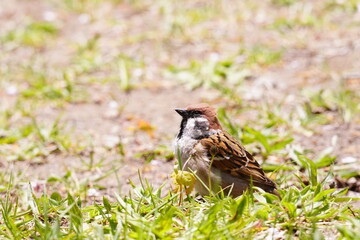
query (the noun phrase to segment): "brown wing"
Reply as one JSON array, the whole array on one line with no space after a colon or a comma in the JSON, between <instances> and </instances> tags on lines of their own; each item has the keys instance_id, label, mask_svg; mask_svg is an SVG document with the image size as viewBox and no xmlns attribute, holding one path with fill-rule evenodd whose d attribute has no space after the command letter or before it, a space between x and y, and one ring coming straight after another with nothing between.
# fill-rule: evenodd
<instances>
[{"instance_id":1,"label":"brown wing","mask_svg":"<svg viewBox=\"0 0 360 240\"><path fill-rule=\"evenodd\" d=\"M209 155L208 157L212 160L212 166L218 169L231 175L250 182L250 179L252 179L254 185L264 188L268 188L272 189L276 188L275 183L267 177L257 161L253 157L250 153L246 151L244 147L234 138L226 132L222 132L210 136L201 140L201 144L207 149L208 149Z\"/></svg>"}]
</instances>

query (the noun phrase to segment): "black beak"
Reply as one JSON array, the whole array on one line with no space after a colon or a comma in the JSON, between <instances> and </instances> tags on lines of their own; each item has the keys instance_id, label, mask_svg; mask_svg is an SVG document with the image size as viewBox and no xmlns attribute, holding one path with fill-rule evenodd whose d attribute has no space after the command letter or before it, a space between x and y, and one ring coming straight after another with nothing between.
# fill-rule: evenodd
<instances>
[{"instance_id":1,"label":"black beak","mask_svg":"<svg viewBox=\"0 0 360 240\"><path fill-rule=\"evenodd\" d=\"M186 117L187 115L187 110L185 109L180 108L176 108L175 111L180 115L183 117Z\"/></svg>"}]
</instances>

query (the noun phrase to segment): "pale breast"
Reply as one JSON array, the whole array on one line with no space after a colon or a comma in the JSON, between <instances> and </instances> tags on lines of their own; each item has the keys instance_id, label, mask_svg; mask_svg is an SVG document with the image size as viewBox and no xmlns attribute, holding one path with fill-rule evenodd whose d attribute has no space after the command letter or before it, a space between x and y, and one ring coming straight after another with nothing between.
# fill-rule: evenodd
<instances>
[{"instance_id":1,"label":"pale breast","mask_svg":"<svg viewBox=\"0 0 360 240\"><path fill-rule=\"evenodd\" d=\"M176 138L173 145L174 149L174 154L175 152L176 157L180 157L180 159L182 162L183 165L187 159L196 152L195 147L197 140L187 137L183 137L179 139L177 138Z\"/></svg>"},{"instance_id":2,"label":"pale breast","mask_svg":"<svg viewBox=\"0 0 360 240\"><path fill-rule=\"evenodd\" d=\"M205 195L209 194L208 189L211 188L214 192L218 192L222 182L221 173L216 169L212 167L210 169L210 164L211 160L208 158L206 150L199 141L189 138L183 136L181 139L175 139L174 144L175 153L178 151L180 155L180 159L183 170L187 171L192 172L196 175L197 180L195 184L195 188L201 195Z\"/></svg>"}]
</instances>

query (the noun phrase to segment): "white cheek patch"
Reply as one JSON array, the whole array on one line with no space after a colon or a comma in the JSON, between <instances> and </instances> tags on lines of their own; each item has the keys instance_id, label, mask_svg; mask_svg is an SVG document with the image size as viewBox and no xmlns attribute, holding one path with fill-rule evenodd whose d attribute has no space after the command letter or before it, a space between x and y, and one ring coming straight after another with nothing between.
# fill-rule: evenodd
<instances>
[{"instance_id":1,"label":"white cheek patch","mask_svg":"<svg viewBox=\"0 0 360 240\"><path fill-rule=\"evenodd\" d=\"M197 120L195 121L200 122L208 122L208 120L206 118L200 117L195 119Z\"/></svg>"},{"instance_id":2,"label":"white cheek patch","mask_svg":"<svg viewBox=\"0 0 360 240\"><path fill-rule=\"evenodd\" d=\"M196 126L197 126L202 129L208 131L209 129L209 124L207 119L205 118L197 118L196 121Z\"/></svg>"},{"instance_id":3,"label":"white cheek patch","mask_svg":"<svg viewBox=\"0 0 360 240\"><path fill-rule=\"evenodd\" d=\"M186 125L184 129L184 135L190 136L194 130L195 128L195 119L188 119Z\"/></svg>"},{"instance_id":4,"label":"white cheek patch","mask_svg":"<svg viewBox=\"0 0 360 240\"><path fill-rule=\"evenodd\" d=\"M184 135L188 136L193 139L201 138L202 137L206 135L208 135L209 129L209 123L207 119L205 118L200 117L196 118L192 118L188 119L186 126L184 129Z\"/></svg>"},{"instance_id":5,"label":"white cheek patch","mask_svg":"<svg viewBox=\"0 0 360 240\"><path fill-rule=\"evenodd\" d=\"M195 127L195 119L188 119L186 126L186 129L194 129Z\"/></svg>"}]
</instances>

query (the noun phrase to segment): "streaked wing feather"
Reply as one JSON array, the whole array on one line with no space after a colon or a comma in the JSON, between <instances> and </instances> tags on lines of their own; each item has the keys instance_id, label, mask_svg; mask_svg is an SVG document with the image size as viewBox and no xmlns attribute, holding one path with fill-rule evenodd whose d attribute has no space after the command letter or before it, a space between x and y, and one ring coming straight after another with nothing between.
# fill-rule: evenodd
<instances>
[{"instance_id":1,"label":"streaked wing feather","mask_svg":"<svg viewBox=\"0 0 360 240\"><path fill-rule=\"evenodd\" d=\"M267 177L257 161L253 157L239 142L226 132L222 132L210 136L207 138L202 139L200 143L208 150L209 154L209 158L212 159L212 166L231 175L248 181L252 178L254 185L264 185L275 188L274 182Z\"/></svg>"}]
</instances>

